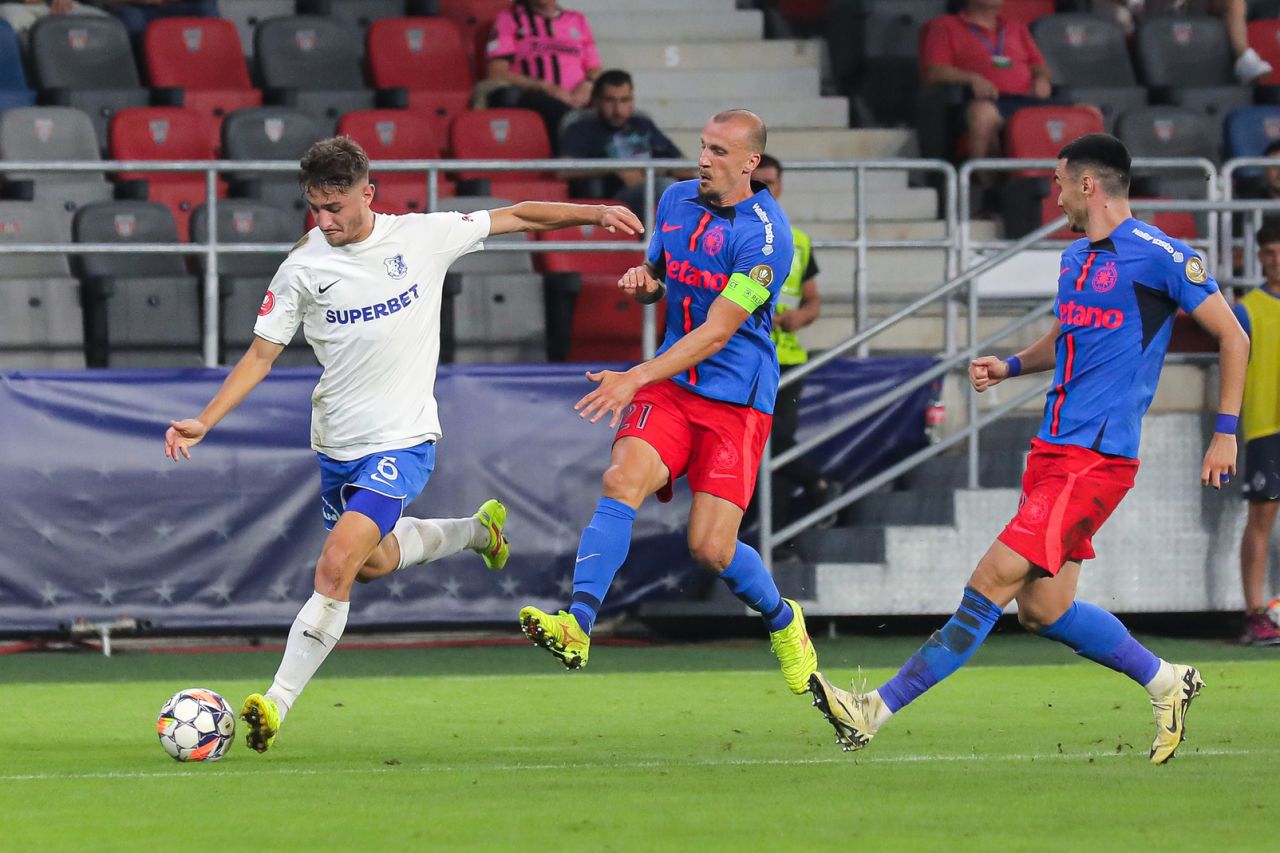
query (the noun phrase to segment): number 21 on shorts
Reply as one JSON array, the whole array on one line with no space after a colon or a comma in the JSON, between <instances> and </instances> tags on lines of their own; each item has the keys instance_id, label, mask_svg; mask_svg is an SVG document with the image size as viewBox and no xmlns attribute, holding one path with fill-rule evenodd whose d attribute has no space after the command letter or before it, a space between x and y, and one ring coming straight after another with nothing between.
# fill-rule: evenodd
<instances>
[{"instance_id":1,"label":"number 21 on shorts","mask_svg":"<svg viewBox=\"0 0 1280 853\"><path fill-rule=\"evenodd\" d=\"M653 405L648 403L644 403L639 405L640 414L635 426L636 430L644 430ZM619 432L631 429L631 419L637 409L637 405L633 403L626 408L624 415L623 422L619 428Z\"/></svg>"}]
</instances>

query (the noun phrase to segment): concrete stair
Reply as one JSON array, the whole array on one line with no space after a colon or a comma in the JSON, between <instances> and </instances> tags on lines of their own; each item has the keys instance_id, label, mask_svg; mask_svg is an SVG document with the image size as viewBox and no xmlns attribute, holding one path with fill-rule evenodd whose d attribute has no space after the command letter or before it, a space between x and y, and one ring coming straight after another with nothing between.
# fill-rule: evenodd
<instances>
[{"instance_id":1,"label":"concrete stair","mask_svg":"<svg viewBox=\"0 0 1280 853\"><path fill-rule=\"evenodd\" d=\"M602 41L629 39L648 42L670 40L674 34L685 40L748 41L760 40L764 33L762 12L754 10L706 11L696 7L691 9L685 4L670 10L671 14L661 14L661 10L646 4L643 12L638 12L633 4L626 4L627 11L592 11L587 14L595 39ZM619 4L611 4L613 9L619 8ZM588 11L576 5L580 11Z\"/></svg>"}]
</instances>

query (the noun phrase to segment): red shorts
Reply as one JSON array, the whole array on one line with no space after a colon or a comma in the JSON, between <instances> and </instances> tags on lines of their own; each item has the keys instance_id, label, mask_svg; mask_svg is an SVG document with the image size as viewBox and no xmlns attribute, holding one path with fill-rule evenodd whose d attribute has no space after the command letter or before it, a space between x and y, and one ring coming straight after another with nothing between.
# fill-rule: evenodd
<instances>
[{"instance_id":1,"label":"red shorts","mask_svg":"<svg viewBox=\"0 0 1280 853\"><path fill-rule=\"evenodd\" d=\"M727 500L745 510L753 493L764 445L770 432L773 417L753 408L712 400L688 391L670 380L642 388L626 411L614 440L630 435L642 439L656 450L669 472L669 480L658 492L659 501L671 501L674 480L687 475L692 491L707 493Z\"/></svg>"},{"instance_id":2,"label":"red shorts","mask_svg":"<svg viewBox=\"0 0 1280 853\"><path fill-rule=\"evenodd\" d=\"M1018 512L998 537L1000 541L1035 565L1056 576L1064 562L1091 559L1096 556L1090 540L1133 486L1139 464L1138 460L1106 455L1075 445L1056 445L1034 438L1024 477Z\"/></svg>"}]
</instances>

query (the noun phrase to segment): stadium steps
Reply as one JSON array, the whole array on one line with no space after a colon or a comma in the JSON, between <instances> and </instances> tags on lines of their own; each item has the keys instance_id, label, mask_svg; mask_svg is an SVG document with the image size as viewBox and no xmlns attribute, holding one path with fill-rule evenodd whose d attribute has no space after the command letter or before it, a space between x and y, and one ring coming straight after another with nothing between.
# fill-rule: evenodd
<instances>
[{"instance_id":1,"label":"stadium steps","mask_svg":"<svg viewBox=\"0 0 1280 853\"><path fill-rule=\"evenodd\" d=\"M764 20L761 11L754 10L707 11L701 8L702 4L690 2L676 9L664 10L653 8L646 2L645 14L637 15L634 4L609 3L611 11L591 11L581 8L581 4L574 4L578 11L586 12L594 35L599 40L620 40L629 38L639 41L668 41L674 34L682 39L731 40L751 41L762 37ZM620 8L630 8L630 11L615 11Z\"/></svg>"},{"instance_id":2,"label":"stadium steps","mask_svg":"<svg viewBox=\"0 0 1280 853\"><path fill-rule=\"evenodd\" d=\"M661 41L657 47L649 42L637 42L627 39L618 41L597 41L599 56L608 58L606 65L620 67L632 72L678 69L688 71L713 70L740 67L746 52L752 69L765 70L820 67L822 56L821 42L817 40L773 40L756 42L747 46L741 41L698 41L687 39L676 41ZM644 109L651 109L649 96L643 98ZM671 34L679 38L684 34L676 32Z\"/></svg>"}]
</instances>

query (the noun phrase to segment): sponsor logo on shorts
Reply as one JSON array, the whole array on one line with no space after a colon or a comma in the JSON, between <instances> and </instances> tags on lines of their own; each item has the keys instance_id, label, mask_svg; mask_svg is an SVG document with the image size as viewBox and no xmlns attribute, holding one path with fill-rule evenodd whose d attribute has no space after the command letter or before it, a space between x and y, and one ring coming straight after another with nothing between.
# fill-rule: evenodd
<instances>
[{"instance_id":1,"label":"sponsor logo on shorts","mask_svg":"<svg viewBox=\"0 0 1280 853\"><path fill-rule=\"evenodd\" d=\"M736 447L730 442L722 442L714 452L712 462L714 468L721 469L735 469L739 466L740 460L740 454Z\"/></svg>"}]
</instances>

